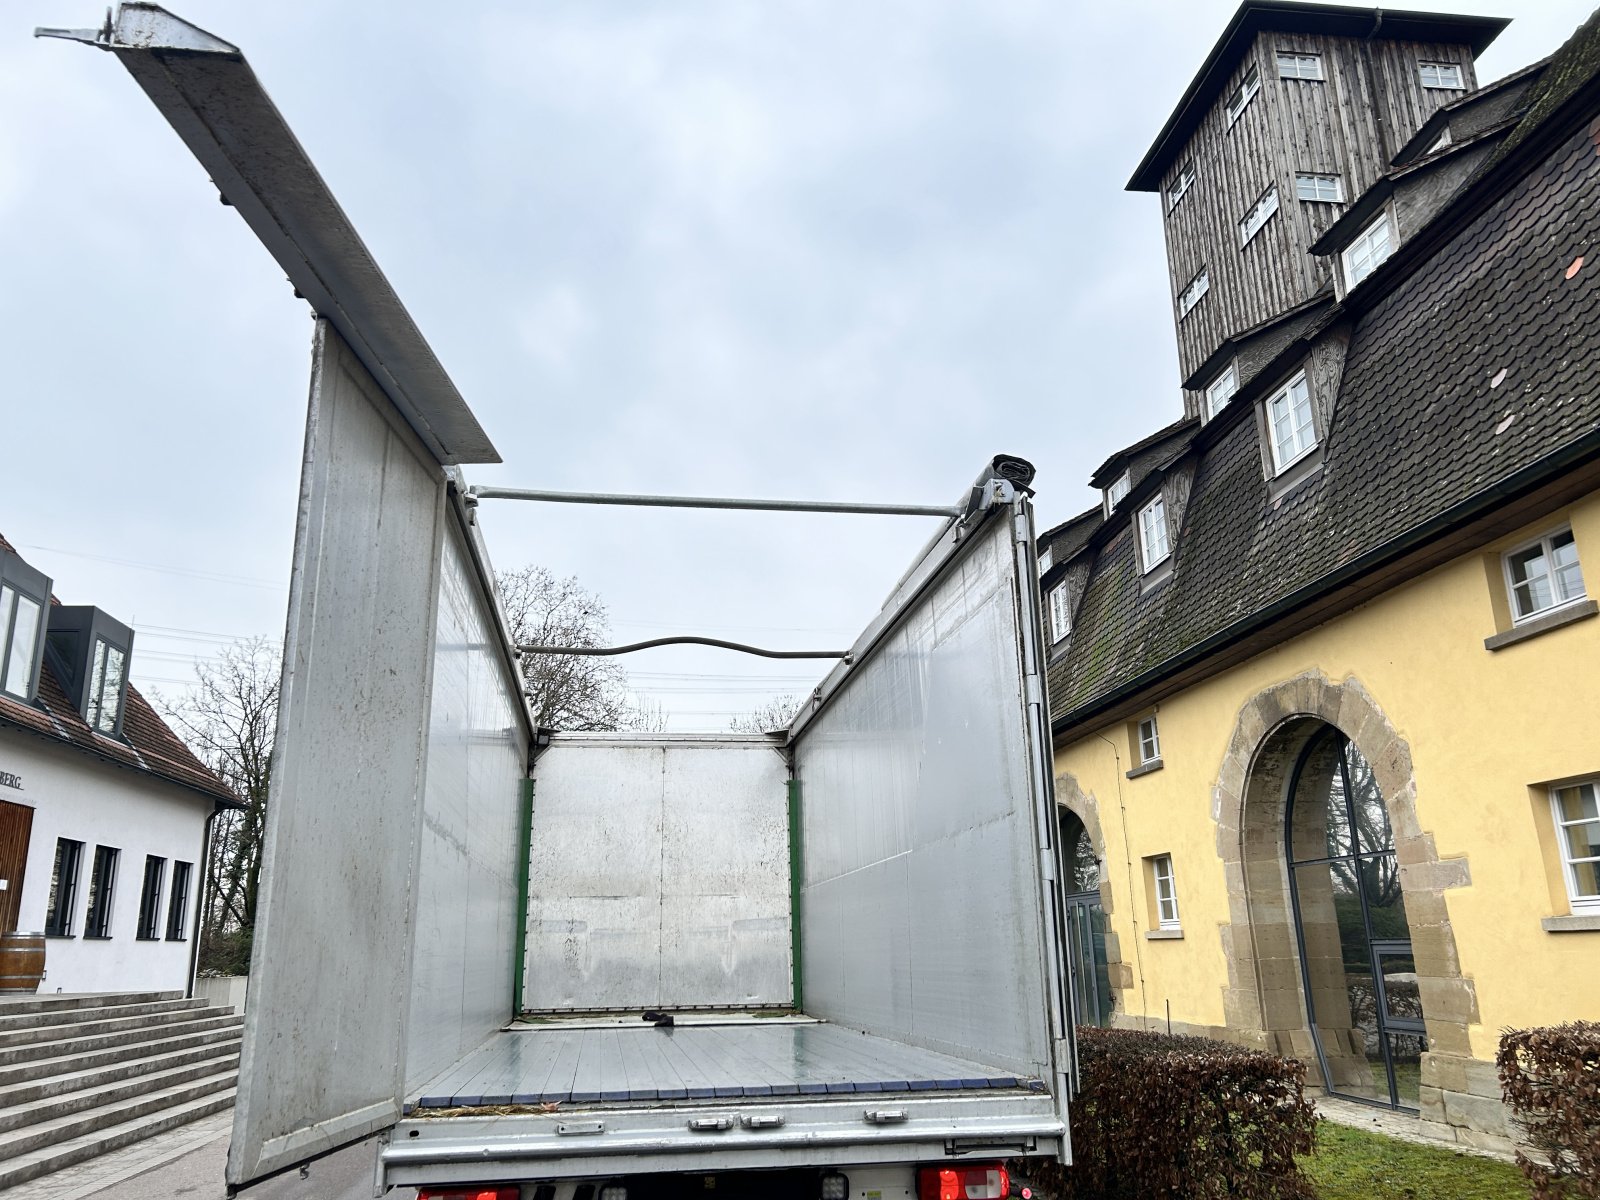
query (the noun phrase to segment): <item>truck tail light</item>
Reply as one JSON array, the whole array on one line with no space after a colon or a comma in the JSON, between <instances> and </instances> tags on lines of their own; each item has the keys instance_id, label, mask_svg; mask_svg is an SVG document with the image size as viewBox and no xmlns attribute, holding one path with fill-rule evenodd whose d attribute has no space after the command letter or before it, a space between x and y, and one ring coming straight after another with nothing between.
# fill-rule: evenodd
<instances>
[{"instance_id":1,"label":"truck tail light","mask_svg":"<svg viewBox=\"0 0 1600 1200\"><path fill-rule=\"evenodd\" d=\"M918 1194L919 1200L1004 1200L1010 1192L1009 1175L1003 1165L996 1164L934 1166L920 1168L918 1174L919 1187Z\"/></svg>"},{"instance_id":2,"label":"truck tail light","mask_svg":"<svg viewBox=\"0 0 1600 1200\"><path fill-rule=\"evenodd\" d=\"M504 1186L500 1187L480 1187L452 1188L441 1190L426 1188L419 1192L417 1200L519 1200L520 1190L519 1186Z\"/></svg>"}]
</instances>

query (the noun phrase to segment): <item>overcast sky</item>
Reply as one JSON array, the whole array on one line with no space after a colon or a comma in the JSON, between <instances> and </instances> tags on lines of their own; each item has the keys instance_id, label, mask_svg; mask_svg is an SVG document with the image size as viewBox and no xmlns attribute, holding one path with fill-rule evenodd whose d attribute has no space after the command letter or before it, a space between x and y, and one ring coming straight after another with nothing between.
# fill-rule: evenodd
<instances>
[{"instance_id":1,"label":"overcast sky","mask_svg":"<svg viewBox=\"0 0 1600 1200\"><path fill-rule=\"evenodd\" d=\"M809 2L334 4L324 0L174 0L173 11L242 48L507 462L468 469L469 481L531 487L952 502L995 451L1021 454L1037 464L1041 528L1090 506L1087 476L1106 456L1182 413L1157 199L1121 189L1235 7L1229 0L1082 6L1041 0ZM98 26L104 11L90 0L9 0L0 16L0 342L6 366L0 449L6 485L0 530L53 579L64 602L96 604L137 627L134 681L171 692L232 638L282 635L307 384L310 312L142 92L109 54L30 36L33 25ZM933 528L929 519L599 510L486 502L482 525L497 567L541 563L602 595L619 640L695 631L782 646L848 645ZM628 660L635 688L673 712L673 729L714 728L779 691L805 693L825 669L701 651L661 650ZM1516 17L1478 64L1485 82L1551 52L1588 13L1584 0L1413 2L1408 7Z\"/></svg>"}]
</instances>

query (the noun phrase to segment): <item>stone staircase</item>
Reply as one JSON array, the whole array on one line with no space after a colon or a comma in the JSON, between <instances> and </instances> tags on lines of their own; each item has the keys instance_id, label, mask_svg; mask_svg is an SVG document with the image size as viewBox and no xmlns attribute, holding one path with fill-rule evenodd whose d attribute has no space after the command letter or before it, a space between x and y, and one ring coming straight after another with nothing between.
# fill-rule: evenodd
<instances>
[{"instance_id":1,"label":"stone staircase","mask_svg":"<svg viewBox=\"0 0 1600 1200\"><path fill-rule=\"evenodd\" d=\"M233 1105L243 1019L232 1010L160 992L71 996L9 997L0 1002L0 1190L91 1158Z\"/></svg>"}]
</instances>

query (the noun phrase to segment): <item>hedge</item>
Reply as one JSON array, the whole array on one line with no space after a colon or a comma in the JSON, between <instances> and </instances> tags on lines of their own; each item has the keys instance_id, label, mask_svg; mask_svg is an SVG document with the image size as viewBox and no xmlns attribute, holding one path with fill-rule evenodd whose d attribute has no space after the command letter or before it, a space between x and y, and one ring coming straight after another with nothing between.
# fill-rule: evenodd
<instances>
[{"instance_id":1,"label":"hedge","mask_svg":"<svg viewBox=\"0 0 1600 1200\"><path fill-rule=\"evenodd\" d=\"M1537 1200L1600 1200L1600 1023L1582 1021L1550 1027L1508 1031L1502 1036L1496 1060L1504 1099L1538 1158L1519 1150L1516 1158Z\"/></svg>"},{"instance_id":2,"label":"hedge","mask_svg":"<svg viewBox=\"0 0 1600 1200\"><path fill-rule=\"evenodd\" d=\"M1296 1163L1296 1156L1311 1153L1317 1116L1304 1094L1305 1066L1269 1053L1202 1038L1083 1027L1077 1031L1081 1087L1070 1108L1073 1163L1050 1182L1063 1198L1278 1198L1294 1200L1315 1197L1314 1187Z\"/></svg>"}]
</instances>

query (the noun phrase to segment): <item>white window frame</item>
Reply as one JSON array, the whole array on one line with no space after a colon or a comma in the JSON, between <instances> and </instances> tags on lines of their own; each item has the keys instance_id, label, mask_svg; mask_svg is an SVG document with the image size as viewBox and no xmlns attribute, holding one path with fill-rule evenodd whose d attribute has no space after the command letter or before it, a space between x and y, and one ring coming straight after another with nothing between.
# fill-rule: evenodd
<instances>
[{"instance_id":1,"label":"white window frame","mask_svg":"<svg viewBox=\"0 0 1600 1200\"><path fill-rule=\"evenodd\" d=\"M1147 573L1168 559L1171 553L1170 534L1168 529L1163 495L1158 492L1150 501L1138 510L1135 522L1137 530L1143 572Z\"/></svg>"},{"instance_id":2,"label":"white window frame","mask_svg":"<svg viewBox=\"0 0 1600 1200\"><path fill-rule=\"evenodd\" d=\"M1180 918L1175 883L1175 872L1170 853L1150 858L1155 896L1158 928L1172 930L1181 929Z\"/></svg>"},{"instance_id":3,"label":"white window frame","mask_svg":"<svg viewBox=\"0 0 1600 1200\"><path fill-rule=\"evenodd\" d=\"M1394 251L1397 239L1389 212L1385 209L1353 238L1340 255L1347 289L1353 288L1374 272ZM1377 234L1381 230L1383 247L1381 255L1377 251L1379 240Z\"/></svg>"},{"instance_id":4,"label":"white window frame","mask_svg":"<svg viewBox=\"0 0 1600 1200\"><path fill-rule=\"evenodd\" d=\"M1453 141L1450 128L1446 126L1435 140L1423 154L1430 156L1452 145Z\"/></svg>"},{"instance_id":5,"label":"white window frame","mask_svg":"<svg viewBox=\"0 0 1600 1200\"><path fill-rule=\"evenodd\" d=\"M1586 583L1582 578L1581 558L1577 557L1576 542L1570 525L1564 525L1503 552L1501 559L1507 597L1514 624L1519 624L1536 619L1588 598ZM1536 547L1541 550L1547 564L1553 564L1555 555L1555 540L1564 538L1573 546L1578 578L1578 589L1569 593L1567 583L1555 569L1546 568L1553 603L1525 612L1520 611L1517 593L1518 586L1512 573L1512 559Z\"/></svg>"},{"instance_id":6,"label":"white window frame","mask_svg":"<svg viewBox=\"0 0 1600 1200\"><path fill-rule=\"evenodd\" d=\"M1195 181L1195 175L1192 160L1180 167L1173 183L1167 190L1167 206L1166 211L1170 214L1182 200Z\"/></svg>"},{"instance_id":7,"label":"white window frame","mask_svg":"<svg viewBox=\"0 0 1600 1200\"><path fill-rule=\"evenodd\" d=\"M1276 61L1279 77L1285 79L1320 81L1325 80L1321 54L1288 49L1278 49L1276 53Z\"/></svg>"},{"instance_id":8,"label":"white window frame","mask_svg":"<svg viewBox=\"0 0 1600 1200\"><path fill-rule=\"evenodd\" d=\"M1267 434L1275 475L1279 475L1312 452L1319 445L1319 440L1307 374L1302 369L1272 395L1265 403ZM1287 441L1280 443L1277 411L1285 411L1289 418ZM1302 422L1297 419L1302 409L1306 419Z\"/></svg>"},{"instance_id":9,"label":"white window frame","mask_svg":"<svg viewBox=\"0 0 1600 1200\"><path fill-rule=\"evenodd\" d=\"M1071 633L1071 605L1067 586L1064 582L1052 588L1049 594L1050 632L1052 645L1065 639Z\"/></svg>"},{"instance_id":10,"label":"white window frame","mask_svg":"<svg viewBox=\"0 0 1600 1200\"><path fill-rule=\"evenodd\" d=\"M1205 420L1214 419L1238 390L1238 380L1235 362L1231 362L1206 389L1204 395Z\"/></svg>"},{"instance_id":11,"label":"white window frame","mask_svg":"<svg viewBox=\"0 0 1600 1200\"><path fill-rule=\"evenodd\" d=\"M1129 471L1125 471L1105 489L1106 512L1108 516L1115 508L1118 503L1128 494L1131 484Z\"/></svg>"},{"instance_id":12,"label":"white window frame","mask_svg":"<svg viewBox=\"0 0 1600 1200\"><path fill-rule=\"evenodd\" d=\"M1139 757L1140 766L1161 760L1161 754L1159 729L1156 715L1152 714L1139 721L1136 727L1136 750Z\"/></svg>"},{"instance_id":13,"label":"white window frame","mask_svg":"<svg viewBox=\"0 0 1600 1200\"><path fill-rule=\"evenodd\" d=\"M1048 571L1053 564L1053 547L1048 545L1038 552L1038 569L1041 574Z\"/></svg>"},{"instance_id":14,"label":"white window frame","mask_svg":"<svg viewBox=\"0 0 1600 1200\"><path fill-rule=\"evenodd\" d=\"M1231 129L1260 90L1260 75L1258 65L1253 63L1239 85L1230 96L1226 104L1227 126Z\"/></svg>"},{"instance_id":15,"label":"white window frame","mask_svg":"<svg viewBox=\"0 0 1600 1200\"><path fill-rule=\"evenodd\" d=\"M1338 174L1307 172L1296 172L1296 196L1300 201L1314 203L1343 203L1345 198L1342 179Z\"/></svg>"},{"instance_id":16,"label":"white window frame","mask_svg":"<svg viewBox=\"0 0 1600 1200\"><path fill-rule=\"evenodd\" d=\"M1548 789L1555 832L1563 866L1563 875L1572 915L1600 914L1600 892L1591 895L1580 891L1575 866L1581 863L1600 862L1594 857L1573 857L1565 830L1577 826L1595 823L1587 818L1566 821L1563 817L1558 797L1562 792L1586 789L1600 806L1600 776L1561 786L1553 786Z\"/></svg>"},{"instance_id":17,"label":"white window frame","mask_svg":"<svg viewBox=\"0 0 1600 1200\"><path fill-rule=\"evenodd\" d=\"M1178 300L1178 307L1180 320L1188 315L1209 291L1209 283L1208 266L1203 265L1180 293Z\"/></svg>"},{"instance_id":18,"label":"white window frame","mask_svg":"<svg viewBox=\"0 0 1600 1200\"><path fill-rule=\"evenodd\" d=\"M1278 191L1274 183L1263 192L1249 211L1240 219L1239 226L1241 247L1246 246L1277 212L1279 208Z\"/></svg>"},{"instance_id":19,"label":"white window frame","mask_svg":"<svg viewBox=\"0 0 1600 1200\"><path fill-rule=\"evenodd\" d=\"M1463 67L1458 63L1435 61L1419 61L1418 66L1420 83L1423 88L1442 90L1465 91L1465 75ZM1455 82L1446 82L1447 73ZM1433 77L1430 82L1430 71Z\"/></svg>"}]
</instances>

